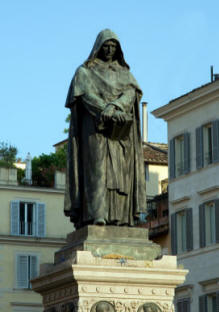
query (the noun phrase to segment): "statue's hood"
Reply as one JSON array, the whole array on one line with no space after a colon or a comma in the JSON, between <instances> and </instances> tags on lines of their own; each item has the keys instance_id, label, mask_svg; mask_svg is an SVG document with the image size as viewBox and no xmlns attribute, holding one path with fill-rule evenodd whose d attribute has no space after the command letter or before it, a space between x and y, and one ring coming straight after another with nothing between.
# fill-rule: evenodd
<instances>
[{"instance_id":1,"label":"statue's hood","mask_svg":"<svg viewBox=\"0 0 219 312\"><path fill-rule=\"evenodd\" d=\"M97 37L92 50L85 64L92 62L97 56L98 53L104 42L108 40L116 40L118 44L118 59L117 59L120 65L129 68L129 66L125 61L123 54L123 52L120 45L119 39L115 33L109 29L105 29L99 33Z\"/></svg>"}]
</instances>

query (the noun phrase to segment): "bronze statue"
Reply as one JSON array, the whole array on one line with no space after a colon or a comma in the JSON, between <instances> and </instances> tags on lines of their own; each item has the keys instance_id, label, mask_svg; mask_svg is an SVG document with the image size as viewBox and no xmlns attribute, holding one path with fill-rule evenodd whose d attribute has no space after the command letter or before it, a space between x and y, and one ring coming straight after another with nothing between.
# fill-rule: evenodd
<instances>
[{"instance_id":1,"label":"bronze statue","mask_svg":"<svg viewBox=\"0 0 219 312\"><path fill-rule=\"evenodd\" d=\"M138 312L161 312L161 310L155 303L151 302L147 303L146 303L141 306L140 307L138 310Z\"/></svg>"},{"instance_id":2,"label":"bronze statue","mask_svg":"<svg viewBox=\"0 0 219 312\"><path fill-rule=\"evenodd\" d=\"M91 310L89 311L94 312L115 312L115 309L112 304L106 301L100 301L98 302L92 306Z\"/></svg>"},{"instance_id":3,"label":"bronze statue","mask_svg":"<svg viewBox=\"0 0 219 312\"><path fill-rule=\"evenodd\" d=\"M78 68L72 80L67 96L66 105L71 111L71 117L69 133L67 174L64 215L69 216L77 229L87 224L129 226L133 226L135 221L139 216L140 212L145 212L146 206L146 191L140 129L139 104L142 92L135 79L129 71L129 67L124 58L118 38L111 30L107 29L100 32L88 59Z\"/></svg>"}]
</instances>

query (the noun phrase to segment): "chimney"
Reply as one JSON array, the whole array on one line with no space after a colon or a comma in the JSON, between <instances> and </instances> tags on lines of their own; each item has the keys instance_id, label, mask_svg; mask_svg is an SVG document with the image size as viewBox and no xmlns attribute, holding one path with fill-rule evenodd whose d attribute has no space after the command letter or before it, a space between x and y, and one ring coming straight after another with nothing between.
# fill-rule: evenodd
<instances>
[{"instance_id":1,"label":"chimney","mask_svg":"<svg viewBox=\"0 0 219 312\"><path fill-rule=\"evenodd\" d=\"M148 121L147 106L147 102L142 102L142 140L143 142L147 142L148 140Z\"/></svg>"},{"instance_id":2,"label":"chimney","mask_svg":"<svg viewBox=\"0 0 219 312\"><path fill-rule=\"evenodd\" d=\"M30 153L28 153L26 158L26 162L25 177L25 182L30 185L32 184L32 161Z\"/></svg>"}]
</instances>

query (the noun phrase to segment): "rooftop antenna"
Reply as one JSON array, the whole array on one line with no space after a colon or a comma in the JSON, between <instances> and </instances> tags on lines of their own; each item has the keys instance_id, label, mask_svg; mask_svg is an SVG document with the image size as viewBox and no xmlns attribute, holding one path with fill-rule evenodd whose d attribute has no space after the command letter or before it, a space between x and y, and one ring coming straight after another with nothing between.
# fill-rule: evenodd
<instances>
[{"instance_id":1,"label":"rooftop antenna","mask_svg":"<svg viewBox=\"0 0 219 312\"><path fill-rule=\"evenodd\" d=\"M210 67L211 75L211 82L218 80L219 80L219 74L214 74L213 70L213 66Z\"/></svg>"},{"instance_id":2,"label":"rooftop antenna","mask_svg":"<svg viewBox=\"0 0 219 312\"><path fill-rule=\"evenodd\" d=\"M211 75L211 82L213 82L214 78L213 70L213 66L211 65L210 69Z\"/></svg>"}]
</instances>

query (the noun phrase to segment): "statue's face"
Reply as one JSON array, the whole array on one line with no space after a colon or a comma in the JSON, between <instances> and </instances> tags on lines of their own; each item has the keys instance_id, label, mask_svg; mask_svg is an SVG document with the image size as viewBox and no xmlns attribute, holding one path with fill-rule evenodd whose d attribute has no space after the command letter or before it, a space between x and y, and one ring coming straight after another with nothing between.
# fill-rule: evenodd
<instances>
[{"instance_id":1,"label":"statue's face","mask_svg":"<svg viewBox=\"0 0 219 312\"><path fill-rule=\"evenodd\" d=\"M110 40L106 41L105 41L101 48L100 55L101 55L101 59L102 59L107 62L111 62L113 59L115 55L117 49L117 45L116 41Z\"/></svg>"}]
</instances>

